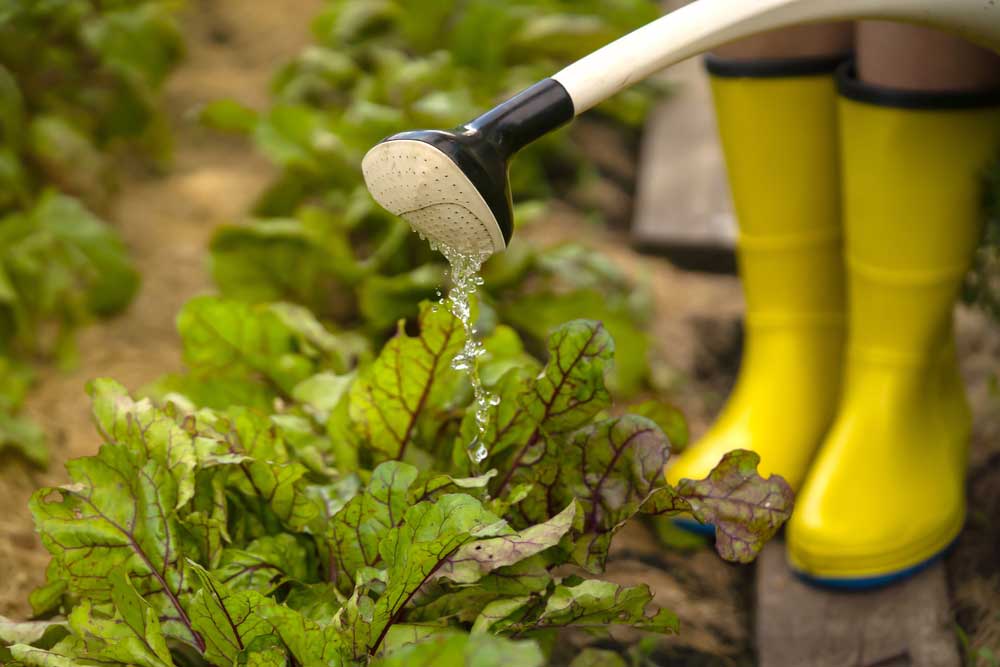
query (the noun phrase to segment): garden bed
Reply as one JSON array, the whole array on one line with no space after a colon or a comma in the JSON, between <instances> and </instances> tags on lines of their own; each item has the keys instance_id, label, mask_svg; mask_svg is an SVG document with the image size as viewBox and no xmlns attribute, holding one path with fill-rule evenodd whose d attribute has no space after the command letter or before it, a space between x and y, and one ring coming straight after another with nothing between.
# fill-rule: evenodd
<instances>
[{"instance_id":1,"label":"garden bed","mask_svg":"<svg viewBox=\"0 0 1000 667\"><path fill-rule=\"evenodd\" d=\"M0 520L0 558L7 574L0 583L0 616L23 617L30 613L26 594L41 582L49 556L38 541L26 503L35 488L65 483L64 461L95 452L99 444L82 386L95 376L111 376L134 389L181 367L181 352L173 318L187 299L212 287L204 256L215 226L241 217L274 173L246 142L199 127L192 114L202 103L229 96L260 110L267 106L269 81L276 63L295 55L307 39L309 18L320 8L320 0L257 5L251 13L240 0L191 2L184 21L189 56L167 86L166 100L175 129L175 162L166 175L137 168L126 175L113 214L141 272L144 286L130 309L119 318L91 327L79 336L80 365L69 374L46 368L26 408L50 436L53 465L44 473L12 457L0 464L0 494L9 509ZM547 220L524 231L540 241L583 240L607 253L629 274L649 286L656 316L652 324L654 380L685 413L694 434L702 432L730 387L739 362L741 296L736 278L683 272L659 260L643 257L630 250L627 232L599 229L573 206L558 203ZM617 537L606 579L622 584L650 584L656 603L679 614L682 634L664 640L649 653L654 664L753 665L752 568L728 565L706 548L687 552L663 547L649 527L634 524ZM977 419L972 461L969 526L948 562L957 618L975 646L1000 645L1000 585L996 565L996 546L1000 541L1000 408L989 384L995 361L1000 355L1000 337L977 314L961 313L959 344ZM635 175L635 143L601 122L577 129L577 138L602 170L602 180L569 195L571 203L600 210L619 223L629 218ZM597 645L617 650L637 637L629 631ZM586 635L571 634L569 646L580 647L594 640Z\"/></svg>"}]
</instances>

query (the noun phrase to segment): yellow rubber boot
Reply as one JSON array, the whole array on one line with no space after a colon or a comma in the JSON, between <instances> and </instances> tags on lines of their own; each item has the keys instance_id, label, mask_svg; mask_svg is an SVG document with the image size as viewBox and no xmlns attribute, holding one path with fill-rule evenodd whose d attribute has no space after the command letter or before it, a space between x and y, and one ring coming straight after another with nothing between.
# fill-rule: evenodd
<instances>
[{"instance_id":1,"label":"yellow rubber boot","mask_svg":"<svg viewBox=\"0 0 1000 667\"><path fill-rule=\"evenodd\" d=\"M739 225L738 262L746 303L746 335L740 371L735 389L714 425L702 438L671 461L666 470L667 482L704 478L728 451L745 448L760 453L762 474L778 473L797 489L834 413L839 392L844 331L844 298L835 85L833 71L843 58L748 61L722 61L711 57L708 62L720 133ZM682 520L684 527L699 529Z\"/></svg>"},{"instance_id":2,"label":"yellow rubber boot","mask_svg":"<svg viewBox=\"0 0 1000 667\"><path fill-rule=\"evenodd\" d=\"M810 471L787 529L788 559L795 570L818 583L851 589L882 585L911 574L939 554L957 537L964 520L964 478L970 419L954 351L951 312L980 235L980 173L1000 149L1000 94L931 94L888 90L859 83L846 67L839 74L846 250L849 278L849 326L844 393L838 415Z\"/></svg>"}]
</instances>

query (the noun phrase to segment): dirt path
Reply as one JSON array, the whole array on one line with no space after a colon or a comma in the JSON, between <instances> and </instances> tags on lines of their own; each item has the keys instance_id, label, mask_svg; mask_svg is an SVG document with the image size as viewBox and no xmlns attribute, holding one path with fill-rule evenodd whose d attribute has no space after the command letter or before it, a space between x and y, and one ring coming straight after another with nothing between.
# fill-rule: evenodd
<instances>
[{"instance_id":1,"label":"dirt path","mask_svg":"<svg viewBox=\"0 0 1000 667\"><path fill-rule=\"evenodd\" d=\"M54 461L49 471L40 472L16 460L0 461L0 496L7 508L0 522L0 615L21 616L29 612L25 597L42 579L48 556L37 541L26 505L31 492L40 485L64 483L63 463L70 458L92 453L98 445L83 388L88 379L111 376L131 387L138 387L182 365L173 319L185 300L211 287L205 259L208 241L216 225L239 218L271 176L270 166L242 139L225 137L197 126L192 113L203 103L227 96L261 109L267 104L269 79L276 65L299 51L308 39L308 21L321 7L321 0L287 0L281 3L247 3L243 0L202 0L189 3L184 20L188 55L165 90L165 102L175 129L175 157L172 169L163 176L137 171L124 175L113 216L141 272L143 288L128 311L116 319L88 328L79 336L80 366L68 375L46 369L30 399L26 411L46 428Z\"/></svg>"}]
</instances>

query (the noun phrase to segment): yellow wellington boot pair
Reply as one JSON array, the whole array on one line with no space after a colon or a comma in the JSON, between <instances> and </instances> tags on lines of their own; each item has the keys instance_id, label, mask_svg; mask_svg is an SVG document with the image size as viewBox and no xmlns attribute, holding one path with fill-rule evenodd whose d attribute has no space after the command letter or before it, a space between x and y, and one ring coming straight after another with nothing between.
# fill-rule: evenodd
<instances>
[{"instance_id":1,"label":"yellow wellington boot pair","mask_svg":"<svg viewBox=\"0 0 1000 667\"><path fill-rule=\"evenodd\" d=\"M807 386L789 387L777 396L760 393L733 394L745 406L728 406L718 424L667 470L668 480L703 477L727 440L720 437L728 411L775 414L773 423L746 430L738 446L760 452L764 470L784 475L799 492L787 533L788 560L795 571L818 584L847 588L879 586L910 575L942 552L956 538L964 519L964 471L970 420L954 350L951 311L979 236L980 172L1000 150L1000 97L995 93L921 93L889 90L862 84L846 65L838 71L839 102L828 101L831 112L838 107L844 234L842 261L847 267L848 318L845 353L831 352L826 373L802 378L803 385L844 386L838 400ZM771 86L769 93L739 101L744 105L775 106L774 81L744 78L716 80L716 98L728 164L745 164L756 158L732 155L737 145L725 137L733 126L729 115L747 116L723 91L733 84ZM748 210L767 210L775 176L768 173L757 192L731 173L738 214L743 228ZM749 321L748 348L753 346L754 286L752 253L741 253L741 272L748 297ZM820 429L826 437L794 439L803 415L837 415ZM826 276L823 262L811 260L815 272L804 280L825 285L843 278L839 267ZM803 187L815 193L813 207L828 206L828 192L838 188L825 180ZM808 232L827 211L803 210L798 229ZM740 385L765 386L744 374L771 372L766 364L741 368ZM837 164L837 152L814 155L811 159ZM782 79L789 85L813 85L808 76ZM841 305L840 292L829 287L831 308ZM788 396L811 402L822 395L825 401L804 407ZM801 272L783 274L787 282L803 280ZM765 310L769 302L762 286L758 306ZM791 352L775 351L775 357L800 355L801 346ZM770 263L775 274L785 271L782 263ZM770 283L782 283L782 276L769 275ZM800 460L809 466L804 482Z\"/></svg>"},{"instance_id":2,"label":"yellow wellington boot pair","mask_svg":"<svg viewBox=\"0 0 1000 667\"><path fill-rule=\"evenodd\" d=\"M761 455L761 474L781 474L795 490L800 487L815 452L834 416L839 395L845 325L845 284L842 253L835 70L845 57L755 61L730 61L710 56L707 60L731 191L740 229L738 244L739 270L746 303L746 333L741 366L735 389L717 421L703 438L670 462L666 474L669 482L702 478L732 449L752 449ZM699 530L697 522L680 520L686 528ZM714 528L704 525L699 532L714 532Z\"/></svg>"}]
</instances>

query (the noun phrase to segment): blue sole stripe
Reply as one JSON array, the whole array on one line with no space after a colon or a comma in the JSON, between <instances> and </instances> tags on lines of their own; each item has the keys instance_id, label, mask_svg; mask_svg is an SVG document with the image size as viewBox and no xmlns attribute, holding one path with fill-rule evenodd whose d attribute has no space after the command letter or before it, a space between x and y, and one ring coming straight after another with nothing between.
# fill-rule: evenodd
<instances>
[{"instance_id":1,"label":"blue sole stripe","mask_svg":"<svg viewBox=\"0 0 1000 667\"><path fill-rule=\"evenodd\" d=\"M884 587L906 579L926 569L944 557L951 550L957 539L936 554L917 564L898 571L876 576L848 578L814 576L790 566L793 573L801 580L808 584L819 587L845 591L864 591Z\"/></svg>"}]
</instances>

